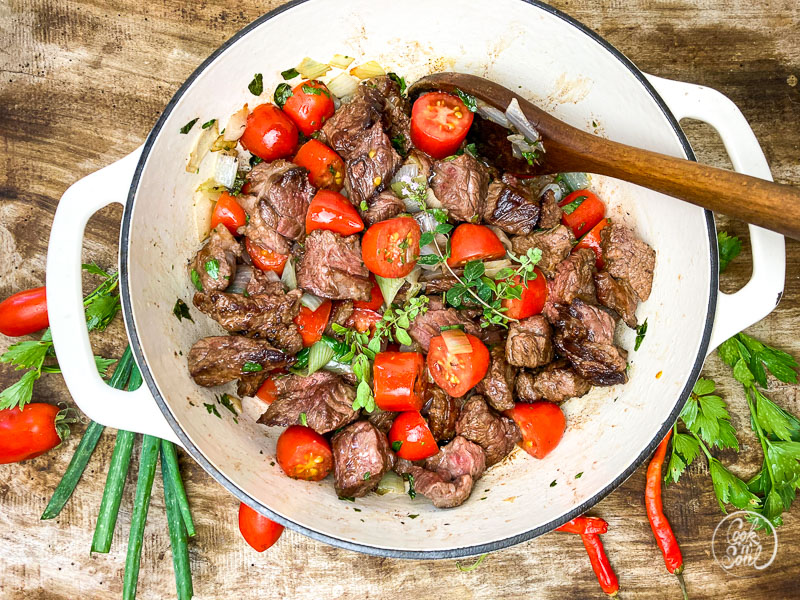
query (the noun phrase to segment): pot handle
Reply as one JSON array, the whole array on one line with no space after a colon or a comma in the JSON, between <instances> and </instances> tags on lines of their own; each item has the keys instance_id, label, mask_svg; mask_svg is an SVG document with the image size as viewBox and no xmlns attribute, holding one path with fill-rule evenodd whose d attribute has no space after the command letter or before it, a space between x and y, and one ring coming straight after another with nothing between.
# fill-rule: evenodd
<instances>
[{"instance_id":1,"label":"pot handle","mask_svg":"<svg viewBox=\"0 0 800 600\"><path fill-rule=\"evenodd\" d=\"M162 413L146 385L133 392L117 390L106 384L98 374L90 345L83 304L81 256L84 230L89 218L100 209L114 202L126 205L129 188L142 151L141 147L122 159L76 182L65 191L58 205L50 234L46 270L46 281L48 312L54 346L66 385L78 406L92 420L109 427L153 435L180 444L179 440Z\"/></svg>"},{"instance_id":2,"label":"pot handle","mask_svg":"<svg viewBox=\"0 0 800 600\"><path fill-rule=\"evenodd\" d=\"M647 75L648 79L662 97L677 120L693 118L711 125L720 135L735 171L767 180L773 180L768 164L757 139L745 118L735 104L723 94L711 88ZM733 294L719 293L714 323L708 350L709 354L727 339L768 315L778 304L783 293L785 278L785 245L783 235L749 224L753 268L751 278L745 286Z\"/></svg>"}]
</instances>

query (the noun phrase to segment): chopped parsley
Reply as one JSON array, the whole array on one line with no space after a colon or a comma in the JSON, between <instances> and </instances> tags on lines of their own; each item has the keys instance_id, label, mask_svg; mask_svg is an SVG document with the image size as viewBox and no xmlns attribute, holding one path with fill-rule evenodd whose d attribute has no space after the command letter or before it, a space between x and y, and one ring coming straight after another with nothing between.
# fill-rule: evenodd
<instances>
[{"instance_id":1,"label":"chopped parsley","mask_svg":"<svg viewBox=\"0 0 800 600\"><path fill-rule=\"evenodd\" d=\"M554 480L551 482L549 487L555 487L557 485L557 481L555 480Z\"/></svg>"},{"instance_id":2,"label":"chopped parsley","mask_svg":"<svg viewBox=\"0 0 800 600\"><path fill-rule=\"evenodd\" d=\"M575 479L578 479L582 477L583 473L584 472L579 472L579 473L575 475Z\"/></svg>"},{"instance_id":3,"label":"chopped parsley","mask_svg":"<svg viewBox=\"0 0 800 600\"><path fill-rule=\"evenodd\" d=\"M285 83L280 83L276 88L274 94L274 98L275 104L281 108L285 105L286 101L293 95L292 89L289 85Z\"/></svg>"},{"instance_id":4,"label":"chopped parsley","mask_svg":"<svg viewBox=\"0 0 800 600\"><path fill-rule=\"evenodd\" d=\"M296 68L291 68L281 72L281 75L284 80L290 80L298 76L300 74L299 73Z\"/></svg>"},{"instance_id":5,"label":"chopped parsley","mask_svg":"<svg viewBox=\"0 0 800 600\"><path fill-rule=\"evenodd\" d=\"M456 95L459 97L466 107L470 112L477 112L477 102L476 98L468 94L457 88L455 90Z\"/></svg>"},{"instance_id":6,"label":"chopped parsley","mask_svg":"<svg viewBox=\"0 0 800 600\"><path fill-rule=\"evenodd\" d=\"M401 449L403 442L398 440L399 441L392 442L391 447L394 452L398 452Z\"/></svg>"},{"instance_id":7,"label":"chopped parsley","mask_svg":"<svg viewBox=\"0 0 800 600\"><path fill-rule=\"evenodd\" d=\"M221 419L221 416L215 405L207 403L203 403L206 409L209 414L212 414Z\"/></svg>"},{"instance_id":8,"label":"chopped parsley","mask_svg":"<svg viewBox=\"0 0 800 600\"><path fill-rule=\"evenodd\" d=\"M523 158L525 159L529 166L534 166L539 157L539 156L537 151L523 151L522 154Z\"/></svg>"},{"instance_id":9,"label":"chopped parsley","mask_svg":"<svg viewBox=\"0 0 800 600\"><path fill-rule=\"evenodd\" d=\"M735 236L730 236L726 231L720 231L717 236L719 252L719 271L722 272L727 268L729 264L741 251L742 245L740 239Z\"/></svg>"},{"instance_id":10,"label":"chopped parsley","mask_svg":"<svg viewBox=\"0 0 800 600\"><path fill-rule=\"evenodd\" d=\"M229 395L225 393L219 397L219 402L228 410L236 416L238 414L234 407L231 399Z\"/></svg>"},{"instance_id":11,"label":"chopped parsley","mask_svg":"<svg viewBox=\"0 0 800 600\"><path fill-rule=\"evenodd\" d=\"M203 124L202 125L202 129L207 129L211 127L216 121L217 120L213 118Z\"/></svg>"},{"instance_id":12,"label":"chopped parsley","mask_svg":"<svg viewBox=\"0 0 800 600\"><path fill-rule=\"evenodd\" d=\"M580 205L583 201L587 199L587 196L579 196L574 200L562 207L563 212L568 215L572 214Z\"/></svg>"},{"instance_id":13,"label":"chopped parsley","mask_svg":"<svg viewBox=\"0 0 800 600\"><path fill-rule=\"evenodd\" d=\"M405 136L401 133L391 138L392 145L397 152L402 156L400 157L405 157L407 153L406 150L406 140Z\"/></svg>"},{"instance_id":14,"label":"chopped parsley","mask_svg":"<svg viewBox=\"0 0 800 600\"><path fill-rule=\"evenodd\" d=\"M413 474L405 474L404 477L409 484L409 488L408 493L409 497L413 500L416 496L414 478Z\"/></svg>"},{"instance_id":15,"label":"chopped parsley","mask_svg":"<svg viewBox=\"0 0 800 600\"><path fill-rule=\"evenodd\" d=\"M330 93L326 89L319 87L315 87L311 85L307 84L303 84L301 88L302 92L306 94L315 95L324 95L330 98Z\"/></svg>"},{"instance_id":16,"label":"chopped parsley","mask_svg":"<svg viewBox=\"0 0 800 600\"><path fill-rule=\"evenodd\" d=\"M259 372L263 370L263 366L258 363L248 361L243 364L242 371L244 373L248 373Z\"/></svg>"},{"instance_id":17,"label":"chopped parsley","mask_svg":"<svg viewBox=\"0 0 800 600\"><path fill-rule=\"evenodd\" d=\"M210 259L205 263L204 267L207 273L212 279L217 280L219 279L219 261L216 259Z\"/></svg>"},{"instance_id":18,"label":"chopped parsley","mask_svg":"<svg viewBox=\"0 0 800 600\"><path fill-rule=\"evenodd\" d=\"M645 321L636 328L636 336L634 348L634 351L638 351L645 337L648 327L648 323L646 318Z\"/></svg>"},{"instance_id":19,"label":"chopped parsley","mask_svg":"<svg viewBox=\"0 0 800 600\"><path fill-rule=\"evenodd\" d=\"M199 273L195 269L191 269L191 280L193 284L198 291L203 291L203 288Z\"/></svg>"},{"instance_id":20,"label":"chopped parsley","mask_svg":"<svg viewBox=\"0 0 800 600\"><path fill-rule=\"evenodd\" d=\"M398 85L401 95L404 96L406 95L407 85L405 79L393 72L389 72L387 75L389 79L393 81Z\"/></svg>"},{"instance_id":21,"label":"chopped parsley","mask_svg":"<svg viewBox=\"0 0 800 600\"><path fill-rule=\"evenodd\" d=\"M257 73L252 80L248 86L248 89L253 95L258 96L263 93L263 77L261 73Z\"/></svg>"},{"instance_id":22,"label":"chopped parsley","mask_svg":"<svg viewBox=\"0 0 800 600\"><path fill-rule=\"evenodd\" d=\"M360 209L365 212L369 209L369 206L366 201L362 200L360 204Z\"/></svg>"},{"instance_id":23,"label":"chopped parsley","mask_svg":"<svg viewBox=\"0 0 800 600\"><path fill-rule=\"evenodd\" d=\"M193 322L193 319L190 314L189 309L185 302L179 298L178 298L173 309L173 313L181 322L184 318Z\"/></svg>"},{"instance_id":24,"label":"chopped parsley","mask_svg":"<svg viewBox=\"0 0 800 600\"><path fill-rule=\"evenodd\" d=\"M299 416L299 420L301 425L307 427L308 425L307 416L305 412L301 412Z\"/></svg>"},{"instance_id":25,"label":"chopped parsley","mask_svg":"<svg viewBox=\"0 0 800 600\"><path fill-rule=\"evenodd\" d=\"M195 124L199 119L200 118L196 118L190 121L182 127L179 130L181 134L186 134L192 129Z\"/></svg>"},{"instance_id":26,"label":"chopped parsley","mask_svg":"<svg viewBox=\"0 0 800 600\"><path fill-rule=\"evenodd\" d=\"M371 473L368 471L363 474L363 479L365 480L369 480L371 476Z\"/></svg>"}]
</instances>

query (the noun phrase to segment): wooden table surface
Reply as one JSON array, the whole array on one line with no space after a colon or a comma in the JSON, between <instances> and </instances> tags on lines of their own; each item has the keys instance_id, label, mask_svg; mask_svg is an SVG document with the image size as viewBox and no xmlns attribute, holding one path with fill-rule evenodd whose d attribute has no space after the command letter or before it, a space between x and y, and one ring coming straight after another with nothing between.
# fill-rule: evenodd
<instances>
[{"instance_id":1,"label":"wooden table surface","mask_svg":"<svg viewBox=\"0 0 800 600\"><path fill-rule=\"evenodd\" d=\"M189 73L222 42L259 15L282 2L157 0L2 0L0 10L0 297L43 282L49 227L60 196L71 183L130 152L142 142L165 104ZM480 598L602 598L578 537L552 534L491 555L474 572L460 573L454 561L407 561L369 557L330 547L288 531L271 551L256 555L240 538L236 526L237 502L185 455L182 467L199 533L189 546L197 598L425 598L448 600ZM735 101L751 124L779 182L800 185L800 33L800 15L796 1L742 0L567 0L555 4L597 31L649 73L716 87ZM0 599L119 598L136 471L130 474L110 555L88 554L114 437L110 430L102 438L80 486L62 514L54 522L37 520L75 448L79 434L57 451L23 464L0 467ZM797 598L796 578L800 568L800 506L784 518L776 561L756 578L731 577L713 562L710 537L721 516L702 460L678 484L668 487L664 501L684 554L691 598ZM590 512L608 519L611 531L603 538L626 598L679 598L676 583L666 572L646 521L643 503L644 469L640 470ZM146 530L138 597L142 600L175 597L161 483L157 477ZM800 244L788 240L786 293L778 309L748 331L758 338L800 356L798 313ZM750 433L742 390L716 355L707 360L704 375L715 379L729 404L743 450L723 453L723 461L742 477L754 474L762 456ZM102 265L115 265L120 209L108 208L92 219L85 244L86 258ZM728 167L721 143L709 126L683 123L702 161ZM35 387L35 400L71 403L71 399L59 376L45 376ZM94 339L97 353L118 357L126 341L120 324ZM723 276L723 289L731 291L747 281L751 268L744 255ZM799 387L773 385L772 398L796 415L800 413ZM19 376L2 364L0 387L6 387ZM722 222L729 231L745 234L743 224Z\"/></svg>"}]
</instances>

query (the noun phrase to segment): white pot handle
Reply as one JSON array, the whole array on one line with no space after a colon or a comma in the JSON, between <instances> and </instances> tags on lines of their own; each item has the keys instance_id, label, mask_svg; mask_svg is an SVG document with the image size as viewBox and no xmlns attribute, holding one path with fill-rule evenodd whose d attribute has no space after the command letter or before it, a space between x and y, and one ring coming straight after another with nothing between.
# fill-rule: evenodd
<instances>
[{"instance_id":1,"label":"white pot handle","mask_svg":"<svg viewBox=\"0 0 800 600\"><path fill-rule=\"evenodd\" d=\"M73 398L83 412L92 420L110 427L149 434L181 444L145 384L134 392L116 390L105 383L98 374L90 345L83 307L81 256L84 229L90 217L97 211L113 202L125 205L131 182L142 150L141 147L122 159L76 182L65 191L57 207L49 240L46 273L46 281L48 312L54 345L63 376Z\"/></svg>"},{"instance_id":2,"label":"white pot handle","mask_svg":"<svg viewBox=\"0 0 800 600\"><path fill-rule=\"evenodd\" d=\"M716 90L698 85L646 75L677 119L690 118L697 119L710 125L719 133L734 168L738 172L772 181L770 169L759 144L748 123L735 104L728 98ZM753 269L751 278L745 286L733 294L725 294L720 291L708 353L711 352L727 339L768 315L777 305L783 293L785 277L785 244L783 235L749 224Z\"/></svg>"}]
</instances>

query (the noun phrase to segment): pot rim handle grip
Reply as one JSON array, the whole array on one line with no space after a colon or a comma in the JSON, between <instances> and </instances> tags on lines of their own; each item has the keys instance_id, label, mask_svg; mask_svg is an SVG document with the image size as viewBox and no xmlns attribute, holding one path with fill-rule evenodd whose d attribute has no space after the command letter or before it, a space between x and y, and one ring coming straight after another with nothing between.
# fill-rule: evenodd
<instances>
[{"instance_id":1,"label":"pot rim handle grip","mask_svg":"<svg viewBox=\"0 0 800 600\"><path fill-rule=\"evenodd\" d=\"M770 181L773 180L769 166L758 141L744 116L735 104L726 96L714 89L694 84L666 79L647 74L647 78L661 96L677 120L688 118L696 119L711 125L720 136L735 171ZM730 294L719 292L711 338L707 351L708 355L724 341L767 316L779 303L783 293L786 267L784 235L749 224L753 268L751 277L747 284L735 293Z\"/></svg>"},{"instance_id":2,"label":"pot rim handle grip","mask_svg":"<svg viewBox=\"0 0 800 600\"><path fill-rule=\"evenodd\" d=\"M49 320L55 349L65 382L76 404L90 419L108 427L152 435L182 445L156 403L146 384L135 391L124 391L111 388L98 374L90 344L83 303L81 255L85 227L91 216L104 207L112 203L126 204L130 185L142 151L141 146L122 159L76 182L65 191L57 207L49 240L46 270L46 290Z\"/></svg>"}]
</instances>

